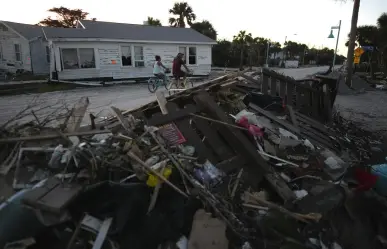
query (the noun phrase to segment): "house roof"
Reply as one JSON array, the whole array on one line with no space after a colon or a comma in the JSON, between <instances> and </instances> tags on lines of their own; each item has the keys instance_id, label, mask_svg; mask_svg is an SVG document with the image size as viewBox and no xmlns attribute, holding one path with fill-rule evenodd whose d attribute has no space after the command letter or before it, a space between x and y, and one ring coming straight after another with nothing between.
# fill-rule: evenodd
<instances>
[{"instance_id":1,"label":"house roof","mask_svg":"<svg viewBox=\"0 0 387 249\"><path fill-rule=\"evenodd\" d=\"M73 29L58 28L54 29L48 29L44 26L44 31L46 35L47 39L66 38L86 38L115 39L141 41L152 41L175 42L215 43L217 42L190 28L159 27L146 25L130 24L83 20L81 23L85 28Z\"/></svg>"},{"instance_id":2,"label":"house roof","mask_svg":"<svg viewBox=\"0 0 387 249\"><path fill-rule=\"evenodd\" d=\"M12 22L6 21L0 21L8 26L27 39L29 39L28 40L36 37L43 36L42 29L42 27L41 26L26 24Z\"/></svg>"}]
</instances>

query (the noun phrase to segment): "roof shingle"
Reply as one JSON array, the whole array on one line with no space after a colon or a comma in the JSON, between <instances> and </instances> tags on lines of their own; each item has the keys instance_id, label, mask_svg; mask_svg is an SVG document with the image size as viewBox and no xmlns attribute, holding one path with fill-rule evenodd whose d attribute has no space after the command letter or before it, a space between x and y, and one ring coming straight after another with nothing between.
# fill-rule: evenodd
<instances>
[{"instance_id":1,"label":"roof shingle","mask_svg":"<svg viewBox=\"0 0 387 249\"><path fill-rule=\"evenodd\" d=\"M148 41L183 42L212 43L216 43L215 41L190 28L159 27L146 25L128 24L84 20L80 22L84 25L85 29L54 29L44 30L48 39L53 38L94 38L117 39L129 40Z\"/></svg>"}]
</instances>

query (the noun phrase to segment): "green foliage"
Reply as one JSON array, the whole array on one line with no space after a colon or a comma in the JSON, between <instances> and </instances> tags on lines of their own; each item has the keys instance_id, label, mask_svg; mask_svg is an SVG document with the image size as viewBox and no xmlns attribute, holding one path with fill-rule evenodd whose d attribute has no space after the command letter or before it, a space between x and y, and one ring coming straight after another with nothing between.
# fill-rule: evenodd
<instances>
[{"instance_id":1,"label":"green foliage","mask_svg":"<svg viewBox=\"0 0 387 249\"><path fill-rule=\"evenodd\" d=\"M69 9L65 7L61 6L62 7L55 7L48 10L48 11L56 14L57 15L56 19L51 19L51 17L48 17L38 23L38 25L44 26L57 27L69 28L73 28L75 27L78 20L85 20L87 17L89 13L85 12L80 9ZM96 20L94 17L92 20Z\"/></svg>"},{"instance_id":2,"label":"green foliage","mask_svg":"<svg viewBox=\"0 0 387 249\"><path fill-rule=\"evenodd\" d=\"M161 21L158 19L156 19L152 17L148 17L147 20L147 24L151 26L162 26Z\"/></svg>"},{"instance_id":3,"label":"green foliage","mask_svg":"<svg viewBox=\"0 0 387 249\"><path fill-rule=\"evenodd\" d=\"M191 25L191 28L208 37L214 40L216 40L217 36L217 32L213 26L209 21L205 20L201 21L203 22L196 22Z\"/></svg>"},{"instance_id":4,"label":"green foliage","mask_svg":"<svg viewBox=\"0 0 387 249\"><path fill-rule=\"evenodd\" d=\"M186 21L188 25L192 25L193 21L197 20L196 19L196 16L193 11L192 7L186 2L181 2L179 3L175 3L172 9L169 10L170 15L171 14L175 16L169 18L169 22L170 26L175 27L182 27L182 28L186 27Z\"/></svg>"}]
</instances>

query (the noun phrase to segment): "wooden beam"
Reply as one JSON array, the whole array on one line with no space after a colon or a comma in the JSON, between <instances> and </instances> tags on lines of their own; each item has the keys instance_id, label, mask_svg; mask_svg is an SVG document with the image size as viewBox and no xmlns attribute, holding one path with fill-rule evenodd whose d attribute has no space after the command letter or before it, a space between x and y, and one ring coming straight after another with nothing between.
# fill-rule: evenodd
<instances>
[{"instance_id":1,"label":"wooden beam","mask_svg":"<svg viewBox=\"0 0 387 249\"><path fill-rule=\"evenodd\" d=\"M279 177L258 153L256 148L240 130L227 126L223 126L222 129L226 129L228 138L234 140L234 147L240 155L242 155L249 163L246 164L246 171L257 176L253 184L259 183L257 177L264 176L271 186L284 201L291 201L295 199L295 195L283 180L283 179ZM202 92L194 97L195 102L202 108L208 112L215 119L232 124L231 120L227 115L214 101L207 92Z\"/></svg>"},{"instance_id":2,"label":"wooden beam","mask_svg":"<svg viewBox=\"0 0 387 249\"><path fill-rule=\"evenodd\" d=\"M0 144L3 143L11 143L23 141L28 141L47 140L61 138L64 136L68 137L71 136L88 136L92 135L101 134L111 133L111 131L109 130L93 130L91 131L80 132L64 133L59 134L41 135L36 136L18 137L6 138L0 139Z\"/></svg>"},{"instance_id":3,"label":"wooden beam","mask_svg":"<svg viewBox=\"0 0 387 249\"><path fill-rule=\"evenodd\" d=\"M90 103L88 98L86 97L81 97L72 109L71 114L71 115L68 120L66 126L66 131L69 132L74 132L78 130L79 129L86 112L89 104Z\"/></svg>"}]
</instances>

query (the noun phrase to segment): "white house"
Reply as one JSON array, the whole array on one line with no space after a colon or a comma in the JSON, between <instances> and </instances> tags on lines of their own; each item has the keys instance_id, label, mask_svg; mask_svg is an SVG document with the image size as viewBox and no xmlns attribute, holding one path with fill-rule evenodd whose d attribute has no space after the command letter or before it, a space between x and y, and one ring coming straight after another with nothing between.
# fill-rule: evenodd
<instances>
[{"instance_id":1,"label":"white house","mask_svg":"<svg viewBox=\"0 0 387 249\"><path fill-rule=\"evenodd\" d=\"M189 28L158 27L145 25L128 24L80 20L75 29L52 28L43 28L44 35L49 44L51 53L50 66L51 78L61 80L86 80L99 79L112 80L147 77L152 76L153 66L155 59L155 55L161 56L163 63L171 69L173 58L180 52L184 53L187 66L197 75L209 75L211 68L211 48L215 41Z\"/></svg>"},{"instance_id":2,"label":"white house","mask_svg":"<svg viewBox=\"0 0 387 249\"><path fill-rule=\"evenodd\" d=\"M15 72L19 70L31 72L35 74L49 74L50 53L48 44L43 35L42 28L38 26L4 21L0 21L0 70Z\"/></svg>"}]
</instances>

